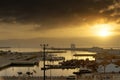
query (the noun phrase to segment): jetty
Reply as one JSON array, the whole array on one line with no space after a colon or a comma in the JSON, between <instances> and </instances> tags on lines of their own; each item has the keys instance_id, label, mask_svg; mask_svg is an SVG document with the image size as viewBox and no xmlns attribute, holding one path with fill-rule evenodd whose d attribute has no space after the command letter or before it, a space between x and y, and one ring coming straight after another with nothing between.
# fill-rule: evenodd
<instances>
[{"instance_id":1,"label":"jetty","mask_svg":"<svg viewBox=\"0 0 120 80\"><path fill-rule=\"evenodd\" d=\"M41 76L2 76L1 78L0 76L0 80L43 80L43 77ZM46 80L66 80L67 76L46 76Z\"/></svg>"},{"instance_id":2,"label":"jetty","mask_svg":"<svg viewBox=\"0 0 120 80\"><path fill-rule=\"evenodd\" d=\"M107 53L110 54L108 53L113 54L120 54L120 49L116 48L104 48L98 47L84 48L80 48L72 47L74 48L70 47L72 48L49 48L47 49L54 50L62 50L75 51L84 51L88 52L101 53Z\"/></svg>"},{"instance_id":3,"label":"jetty","mask_svg":"<svg viewBox=\"0 0 120 80\"><path fill-rule=\"evenodd\" d=\"M74 54L73 56L77 57L78 56L95 56L97 54Z\"/></svg>"},{"instance_id":4,"label":"jetty","mask_svg":"<svg viewBox=\"0 0 120 80\"><path fill-rule=\"evenodd\" d=\"M39 61L42 61L43 59L43 52L42 51L40 52L18 52L4 51L0 51L0 70L2 70L9 67L18 66L24 66L22 67L27 66L25 67L39 65ZM46 61L52 61L56 60L54 61L64 60L65 58L64 57L50 56L47 54L54 53L61 53L64 51L47 51L46 54Z\"/></svg>"}]
</instances>

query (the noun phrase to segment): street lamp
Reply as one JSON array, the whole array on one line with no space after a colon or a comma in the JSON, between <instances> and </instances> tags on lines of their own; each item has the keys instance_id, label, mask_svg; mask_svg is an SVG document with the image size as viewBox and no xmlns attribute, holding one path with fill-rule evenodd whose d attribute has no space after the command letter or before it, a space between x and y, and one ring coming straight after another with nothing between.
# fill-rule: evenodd
<instances>
[{"instance_id":1,"label":"street lamp","mask_svg":"<svg viewBox=\"0 0 120 80\"><path fill-rule=\"evenodd\" d=\"M47 44L40 44L40 45L43 49L43 67L44 65L43 70L43 80L45 80L45 67L46 55L45 56L46 52L47 51L45 51L47 46L49 45Z\"/></svg>"}]
</instances>

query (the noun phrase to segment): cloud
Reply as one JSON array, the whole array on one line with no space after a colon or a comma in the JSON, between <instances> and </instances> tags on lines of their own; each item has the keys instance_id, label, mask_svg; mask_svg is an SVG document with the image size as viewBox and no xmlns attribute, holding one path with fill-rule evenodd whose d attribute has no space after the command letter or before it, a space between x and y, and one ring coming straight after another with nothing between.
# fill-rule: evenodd
<instances>
[{"instance_id":1,"label":"cloud","mask_svg":"<svg viewBox=\"0 0 120 80\"><path fill-rule=\"evenodd\" d=\"M0 3L0 22L3 23L21 24L29 24L33 25L33 30L36 31L49 29L65 27L70 27L76 25L78 25L86 23L90 23L93 21L97 18L96 16L105 16L108 14L106 13L100 14L99 12L100 10L104 10L103 12L107 11L103 9L106 7L109 7L110 10L111 9L115 8L112 5L110 8L109 6L111 5L113 0L2 0ZM90 17L91 15L92 17L92 18Z\"/></svg>"},{"instance_id":2,"label":"cloud","mask_svg":"<svg viewBox=\"0 0 120 80\"><path fill-rule=\"evenodd\" d=\"M112 17L120 15L120 0L113 0L112 4L110 5L108 5L108 7L101 10L100 9L100 13L109 12L111 11L110 16L114 16Z\"/></svg>"}]
</instances>

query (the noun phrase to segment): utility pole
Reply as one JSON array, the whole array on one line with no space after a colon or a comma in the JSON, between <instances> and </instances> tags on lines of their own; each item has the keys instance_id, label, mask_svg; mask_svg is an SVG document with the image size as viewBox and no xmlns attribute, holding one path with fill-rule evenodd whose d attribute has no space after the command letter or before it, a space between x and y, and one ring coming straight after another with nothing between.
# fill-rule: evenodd
<instances>
[{"instance_id":1,"label":"utility pole","mask_svg":"<svg viewBox=\"0 0 120 80\"><path fill-rule=\"evenodd\" d=\"M43 80L46 80L45 76L46 76L45 72L46 68L45 67L46 55L45 56L46 52L46 46L47 48L48 44L40 44L40 45L43 49Z\"/></svg>"}]
</instances>

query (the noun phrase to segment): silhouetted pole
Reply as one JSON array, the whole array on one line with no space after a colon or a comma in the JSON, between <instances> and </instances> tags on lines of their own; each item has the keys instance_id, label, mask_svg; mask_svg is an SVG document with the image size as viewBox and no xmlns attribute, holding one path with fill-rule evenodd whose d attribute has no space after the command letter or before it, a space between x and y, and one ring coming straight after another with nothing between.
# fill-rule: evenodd
<instances>
[{"instance_id":1,"label":"silhouetted pole","mask_svg":"<svg viewBox=\"0 0 120 80\"><path fill-rule=\"evenodd\" d=\"M45 49L46 51L46 46L48 46L48 44L40 44L40 45L43 49L43 67L44 65L43 70L43 80L47 80L45 78L46 75L45 74L46 67L45 69L45 65L46 57L45 59L46 55L45 56L46 52Z\"/></svg>"}]
</instances>

